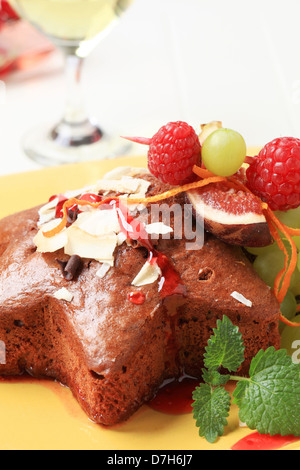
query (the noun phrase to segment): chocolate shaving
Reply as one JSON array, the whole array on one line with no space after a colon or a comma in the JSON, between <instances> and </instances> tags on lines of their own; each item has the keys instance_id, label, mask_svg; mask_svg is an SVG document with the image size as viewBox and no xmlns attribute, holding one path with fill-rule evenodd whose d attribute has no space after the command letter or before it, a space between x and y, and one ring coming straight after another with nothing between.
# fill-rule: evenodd
<instances>
[{"instance_id":1,"label":"chocolate shaving","mask_svg":"<svg viewBox=\"0 0 300 470\"><path fill-rule=\"evenodd\" d=\"M76 207L72 209L68 209L67 212L67 224L68 226L73 224L76 220L78 216L79 210L78 206L76 206Z\"/></svg>"},{"instance_id":2,"label":"chocolate shaving","mask_svg":"<svg viewBox=\"0 0 300 470\"><path fill-rule=\"evenodd\" d=\"M69 281L73 280L79 273L81 270L83 266L83 262L80 256L76 255L72 255L68 261L62 261L57 259L57 262L60 264L64 278Z\"/></svg>"}]
</instances>

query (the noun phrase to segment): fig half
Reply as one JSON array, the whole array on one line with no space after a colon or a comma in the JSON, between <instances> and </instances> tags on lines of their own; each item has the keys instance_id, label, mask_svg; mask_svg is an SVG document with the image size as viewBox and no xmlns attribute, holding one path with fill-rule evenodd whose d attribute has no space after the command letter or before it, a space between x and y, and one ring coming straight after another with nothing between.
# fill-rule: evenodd
<instances>
[{"instance_id":1,"label":"fig half","mask_svg":"<svg viewBox=\"0 0 300 470\"><path fill-rule=\"evenodd\" d=\"M221 183L214 185L210 185L206 187L186 192L188 202L192 205L194 214L204 219L204 228L215 236L228 244L252 247L258 247L267 246L272 243L272 237L265 217L262 210L260 201L255 195L231 188Z\"/></svg>"}]
</instances>

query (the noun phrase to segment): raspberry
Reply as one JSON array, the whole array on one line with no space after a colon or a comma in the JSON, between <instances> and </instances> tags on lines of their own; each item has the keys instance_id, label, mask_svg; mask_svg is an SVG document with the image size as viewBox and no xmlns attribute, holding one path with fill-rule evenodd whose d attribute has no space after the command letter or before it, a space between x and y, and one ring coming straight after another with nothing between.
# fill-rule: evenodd
<instances>
[{"instance_id":1,"label":"raspberry","mask_svg":"<svg viewBox=\"0 0 300 470\"><path fill-rule=\"evenodd\" d=\"M201 158L201 147L199 138L192 127L185 122L180 121L176 122L171 122L160 128L158 132L150 139L142 138L127 138L131 141L149 145L148 158L148 166L151 173L161 181L173 185L182 185L194 181L195 177L193 170L194 165L200 164Z\"/></svg>"},{"instance_id":2,"label":"raspberry","mask_svg":"<svg viewBox=\"0 0 300 470\"><path fill-rule=\"evenodd\" d=\"M300 139L294 138L287 137L283 138L278 138L269 143L261 150L259 154L250 165L246 172L248 180L248 186L250 190L268 204L272 210L276 210L285 211L297 208L300 204Z\"/></svg>"}]
</instances>

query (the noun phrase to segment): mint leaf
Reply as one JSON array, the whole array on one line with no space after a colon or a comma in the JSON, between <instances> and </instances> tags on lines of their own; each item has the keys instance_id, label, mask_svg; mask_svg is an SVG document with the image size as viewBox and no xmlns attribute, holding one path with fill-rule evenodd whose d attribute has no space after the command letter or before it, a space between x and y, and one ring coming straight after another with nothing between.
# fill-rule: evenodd
<instances>
[{"instance_id":1,"label":"mint leaf","mask_svg":"<svg viewBox=\"0 0 300 470\"><path fill-rule=\"evenodd\" d=\"M240 379L233 394L235 403L237 404L240 410L239 414L241 421L245 422L250 429L256 429L259 433L275 435L275 434L300 436L300 364L294 364L285 350L280 350L276 351L274 347L270 347L266 351L260 350L251 363L249 374L250 379Z\"/></svg>"},{"instance_id":2,"label":"mint leaf","mask_svg":"<svg viewBox=\"0 0 300 470\"><path fill-rule=\"evenodd\" d=\"M202 376L203 380L212 386L225 385L230 379L230 375L223 375L218 372L219 371L202 369L203 376L202 374Z\"/></svg>"},{"instance_id":3,"label":"mint leaf","mask_svg":"<svg viewBox=\"0 0 300 470\"><path fill-rule=\"evenodd\" d=\"M204 364L207 369L212 370L216 370L222 366L229 371L236 371L244 361L244 351L245 349L243 344L242 335L239 331L238 327L233 325L227 316L224 315L222 321L217 319L217 328L213 330L215 334L209 339L204 356Z\"/></svg>"},{"instance_id":4,"label":"mint leaf","mask_svg":"<svg viewBox=\"0 0 300 470\"><path fill-rule=\"evenodd\" d=\"M194 418L196 421L196 426L199 427L199 434L201 437L205 437L208 442L213 443L215 442L218 436L223 436L224 428L227 424L226 418L229 416L229 412L231 400L230 394L222 387L213 388L208 384L200 384L193 393L193 399L195 400L192 406L194 408L193 413Z\"/></svg>"}]
</instances>

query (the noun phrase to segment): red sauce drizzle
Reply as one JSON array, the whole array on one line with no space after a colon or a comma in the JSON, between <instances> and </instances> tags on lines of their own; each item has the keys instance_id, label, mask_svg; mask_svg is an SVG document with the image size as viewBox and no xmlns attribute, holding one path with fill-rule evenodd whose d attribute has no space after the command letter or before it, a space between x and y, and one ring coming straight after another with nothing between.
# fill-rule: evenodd
<instances>
[{"instance_id":1,"label":"red sauce drizzle","mask_svg":"<svg viewBox=\"0 0 300 470\"><path fill-rule=\"evenodd\" d=\"M55 215L56 218L63 218L63 206L66 201L68 201L68 197L67 199L63 194L57 194L59 195L54 195L50 197L49 202L50 202L56 198L58 198L58 202L56 206ZM96 203L101 201L102 197L92 193L86 193L80 196L80 200L88 201L92 203ZM73 210L78 208L77 204L74 204L74 206L70 207L69 210Z\"/></svg>"},{"instance_id":2,"label":"red sauce drizzle","mask_svg":"<svg viewBox=\"0 0 300 470\"><path fill-rule=\"evenodd\" d=\"M172 381L162 386L156 395L148 404L149 407L157 411L167 414L177 415L191 413L192 411L192 406L193 401L192 394L199 382L199 380L189 377L184 377L181 379Z\"/></svg>"},{"instance_id":3,"label":"red sauce drizzle","mask_svg":"<svg viewBox=\"0 0 300 470\"><path fill-rule=\"evenodd\" d=\"M63 194L57 194L59 195L54 195L49 198L49 202L50 202L55 199L58 198L58 202L56 206L55 215L56 218L62 218L63 216L63 207L64 203L68 200Z\"/></svg>"},{"instance_id":4,"label":"red sauce drizzle","mask_svg":"<svg viewBox=\"0 0 300 470\"><path fill-rule=\"evenodd\" d=\"M144 224L135 219L128 213L127 208L118 201L114 200L110 202L116 206L120 225L123 232L127 238L137 241L148 250L149 254L148 262L152 263L156 262L161 270L162 274L159 285L160 297L165 298L169 296L178 294L179 295L186 296L186 288L182 283L179 275L168 258L167 256L155 249L145 228Z\"/></svg>"},{"instance_id":5,"label":"red sauce drizzle","mask_svg":"<svg viewBox=\"0 0 300 470\"><path fill-rule=\"evenodd\" d=\"M300 438L291 435L289 436L281 436L279 435L271 436L268 434L260 434L257 432L255 432L245 437L236 443L231 449L234 450L275 450L297 441L300 440Z\"/></svg>"},{"instance_id":6,"label":"red sauce drizzle","mask_svg":"<svg viewBox=\"0 0 300 470\"><path fill-rule=\"evenodd\" d=\"M80 200L88 201L92 203L97 203L101 201L102 199L102 197L92 193L86 193L80 196Z\"/></svg>"},{"instance_id":7,"label":"red sauce drizzle","mask_svg":"<svg viewBox=\"0 0 300 470\"><path fill-rule=\"evenodd\" d=\"M142 292L138 291L134 292L132 292L127 295L129 301L136 305L141 305L145 302L146 296Z\"/></svg>"}]
</instances>

